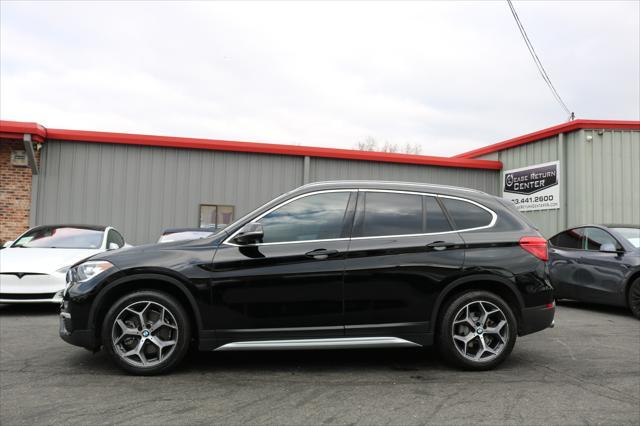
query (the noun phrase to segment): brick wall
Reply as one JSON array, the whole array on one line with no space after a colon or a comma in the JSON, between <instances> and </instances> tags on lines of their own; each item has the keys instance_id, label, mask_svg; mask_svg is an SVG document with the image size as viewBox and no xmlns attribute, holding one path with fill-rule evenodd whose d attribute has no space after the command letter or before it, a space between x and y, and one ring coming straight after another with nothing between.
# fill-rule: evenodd
<instances>
[{"instance_id":1,"label":"brick wall","mask_svg":"<svg viewBox=\"0 0 640 426\"><path fill-rule=\"evenodd\" d=\"M29 228L29 219L31 199L31 179L32 175L30 167L15 166L11 165L11 150L24 150L24 146L22 141L17 141L4 139L0 139L0 244L13 239ZM39 158L38 152L35 157Z\"/></svg>"}]
</instances>

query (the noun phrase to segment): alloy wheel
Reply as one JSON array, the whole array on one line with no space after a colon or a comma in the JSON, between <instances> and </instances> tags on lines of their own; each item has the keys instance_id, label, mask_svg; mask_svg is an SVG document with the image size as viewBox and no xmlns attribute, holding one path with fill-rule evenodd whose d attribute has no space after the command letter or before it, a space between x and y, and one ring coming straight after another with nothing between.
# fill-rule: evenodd
<instances>
[{"instance_id":1,"label":"alloy wheel","mask_svg":"<svg viewBox=\"0 0 640 426\"><path fill-rule=\"evenodd\" d=\"M504 312L496 305L487 301L474 301L462 307L455 315L452 327L452 336L455 347L463 357L476 362L490 361L500 355L508 343L509 337L509 325Z\"/></svg>"},{"instance_id":2,"label":"alloy wheel","mask_svg":"<svg viewBox=\"0 0 640 426\"><path fill-rule=\"evenodd\" d=\"M170 356L177 347L178 337L178 327L173 313L164 306L159 303L151 301L138 301L127 306L117 315L112 327L112 342L115 353L123 360L134 367L154 367Z\"/></svg>"}]
</instances>

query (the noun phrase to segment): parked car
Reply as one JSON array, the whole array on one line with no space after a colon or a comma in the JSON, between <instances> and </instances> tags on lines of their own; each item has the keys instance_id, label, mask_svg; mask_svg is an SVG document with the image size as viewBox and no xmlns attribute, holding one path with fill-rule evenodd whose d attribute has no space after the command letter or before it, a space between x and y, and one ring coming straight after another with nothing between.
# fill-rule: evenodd
<instances>
[{"instance_id":1,"label":"parked car","mask_svg":"<svg viewBox=\"0 0 640 426\"><path fill-rule=\"evenodd\" d=\"M426 184L355 181L312 183L280 196L209 238L134 248L124 253L102 253L71 268L61 311L60 335L65 341L94 350L102 346L117 365L134 374L154 374L168 371L180 362L193 341L200 350L313 349L377 347L422 347L436 342L446 359L468 369L483 370L497 366L509 355L518 337L552 326L555 309L552 289L547 276L547 242L508 201L478 191Z\"/></svg>"},{"instance_id":2,"label":"parked car","mask_svg":"<svg viewBox=\"0 0 640 426\"><path fill-rule=\"evenodd\" d=\"M16 240L5 243L5 248L0 253L0 303L30 303L47 302L60 303L62 299L62 292L66 285L65 275L70 266L87 257L108 250L118 249L126 245L124 238L115 228L107 226L68 225L44 225L30 229L21 235Z\"/></svg>"},{"instance_id":3,"label":"parked car","mask_svg":"<svg viewBox=\"0 0 640 426\"><path fill-rule=\"evenodd\" d=\"M550 239L550 276L558 299L571 299L580 301L626 307L630 309L635 316L640 319L640 225L587 225L569 229L558 234Z\"/></svg>"},{"instance_id":4,"label":"parked car","mask_svg":"<svg viewBox=\"0 0 640 426\"><path fill-rule=\"evenodd\" d=\"M161 243L196 239L209 237L218 231L214 228L168 228L163 231L157 242Z\"/></svg>"}]
</instances>

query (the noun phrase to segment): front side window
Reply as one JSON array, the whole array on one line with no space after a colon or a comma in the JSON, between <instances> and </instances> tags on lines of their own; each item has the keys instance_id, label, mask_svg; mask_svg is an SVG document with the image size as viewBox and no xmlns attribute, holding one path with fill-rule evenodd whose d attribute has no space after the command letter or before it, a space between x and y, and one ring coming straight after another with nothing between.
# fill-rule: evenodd
<instances>
[{"instance_id":1,"label":"front side window","mask_svg":"<svg viewBox=\"0 0 640 426\"><path fill-rule=\"evenodd\" d=\"M98 249L101 247L104 235L104 231L77 227L40 227L32 230L26 233L13 244L12 247L31 248L53 248L76 249Z\"/></svg>"},{"instance_id":2,"label":"front side window","mask_svg":"<svg viewBox=\"0 0 640 426\"><path fill-rule=\"evenodd\" d=\"M108 234L107 241L107 248L109 248L110 244L113 243L117 244L119 248L123 247L125 243L123 238L120 233L113 229L111 229Z\"/></svg>"},{"instance_id":3,"label":"front side window","mask_svg":"<svg viewBox=\"0 0 640 426\"><path fill-rule=\"evenodd\" d=\"M331 192L312 195L297 199L269 213L256 221L262 224L264 234L263 243L272 243L330 239L341 238L345 214L350 194L349 192Z\"/></svg>"},{"instance_id":4,"label":"front side window","mask_svg":"<svg viewBox=\"0 0 640 426\"><path fill-rule=\"evenodd\" d=\"M418 234L423 233L423 215L422 196L409 194L376 192L364 192L364 209L361 230L358 236L366 237L375 236L399 235Z\"/></svg>"},{"instance_id":5,"label":"front side window","mask_svg":"<svg viewBox=\"0 0 640 426\"><path fill-rule=\"evenodd\" d=\"M599 251L604 244L608 245L609 247L613 247L617 250L621 249L619 243L607 232L601 229L589 227L590 228L586 228L585 239L585 249L590 250Z\"/></svg>"},{"instance_id":6,"label":"front side window","mask_svg":"<svg viewBox=\"0 0 640 426\"><path fill-rule=\"evenodd\" d=\"M551 244L555 247L567 249L583 249L584 245L584 240L585 232L584 228L578 228L574 229L571 229L558 234L549 240Z\"/></svg>"},{"instance_id":7,"label":"front side window","mask_svg":"<svg viewBox=\"0 0 640 426\"><path fill-rule=\"evenodd\" d=\"M441 199L445 207L455 224L456 230L460 230L484 227L489 226L493 219L493 215L486 210L472 203L456 199L442 197Z\"/></svg>"},{"instance_id":8,"label":"front side window","mask_svg":"<svg viewBox=\"0 0 640 426\"><path fill-rule=\"evenodd\" d=\"M640 228L624 227L617 228L611 228L616 231L620 234L636 248L640 248Z\"/></svg>"}]
</instances>

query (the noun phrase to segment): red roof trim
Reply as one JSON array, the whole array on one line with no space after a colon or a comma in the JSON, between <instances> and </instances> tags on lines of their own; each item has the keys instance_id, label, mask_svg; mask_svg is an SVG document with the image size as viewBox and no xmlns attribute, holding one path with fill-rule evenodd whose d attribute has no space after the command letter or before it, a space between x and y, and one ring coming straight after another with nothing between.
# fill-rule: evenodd
<instances>
[{"instance_id":1,"label":"red roof trim","mask_svg":"<svg viewBox=\"0 0 640 426\"><path fill-rule=\"evenodd\" d=\"M532 142L557 135L562 133L580 129L613 129L640 130L640 121L599 120L575 120L570 122L561 124L538 131L501 142L473 150L456 155L451 158L470 159L483 155Z\"/></svg>"},{"instance_id":2,"label":"red roof trim","mask_svg":"<svg viewBox=\"0 0 640 426\"><path fill-rule=\"evenodd\" d=\"M24 134L32 134L32 140L38 142L42 142L46 137L47 132L45 128L37 123L27 122L6 121L2 120L0 123L0 133L2 138L22 140Z\"/></svg>"},{"instance_id":3,"label":"red roof trim","mask_svg":"<svg viewBox=\"0 0 640 426\"><path fill-rule=\"evenodd\" d=\"M501 170L503 163L496 161L413 155L315 147L218 140L132 134L56 129L46 129L34 123L24 123L0 121L0 133L32 133L38 129L42 129L46 138L50 139L106 143L201 149L225 151L244 152L330 158L397 163L494 170Z\"/></svg>"}]
</instances>

